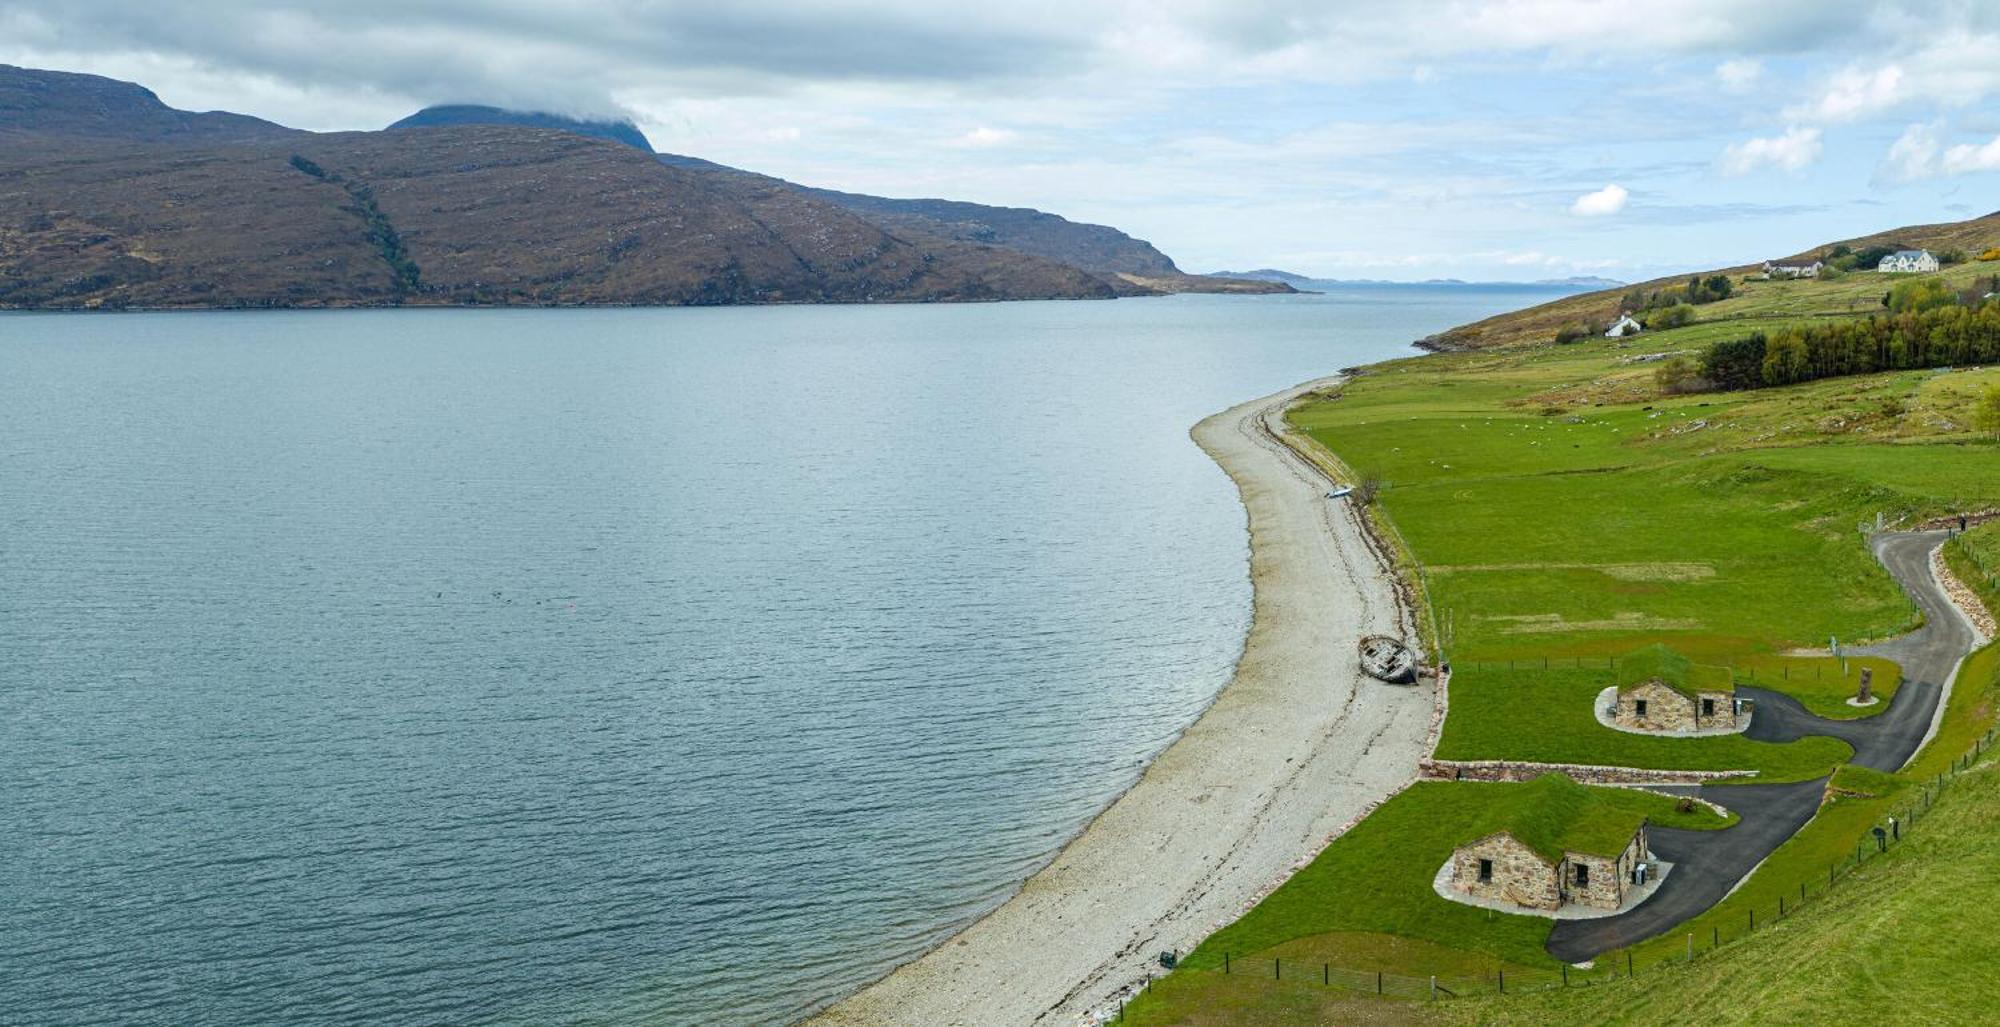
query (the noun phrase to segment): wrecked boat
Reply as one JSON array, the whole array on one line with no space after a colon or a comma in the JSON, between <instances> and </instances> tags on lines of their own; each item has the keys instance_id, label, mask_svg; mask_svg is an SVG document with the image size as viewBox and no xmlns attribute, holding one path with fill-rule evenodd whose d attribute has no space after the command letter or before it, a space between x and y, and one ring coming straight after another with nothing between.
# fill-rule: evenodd
<instances>
[{"instance_id":1,"label":"wrecked boat","mask_svg":"<svg viewBox=\"0 0 2000 1027\"><path fill-rule=\"evenodd\" d=\"M1412 684L1417 680L1418 668L1417 653L1399 640L1388 636L1370 635L1362 638L1359 644L1359 660L1362 671L1369 676L1386 682L1398 684Z\"/></svg>"}]
</instances>

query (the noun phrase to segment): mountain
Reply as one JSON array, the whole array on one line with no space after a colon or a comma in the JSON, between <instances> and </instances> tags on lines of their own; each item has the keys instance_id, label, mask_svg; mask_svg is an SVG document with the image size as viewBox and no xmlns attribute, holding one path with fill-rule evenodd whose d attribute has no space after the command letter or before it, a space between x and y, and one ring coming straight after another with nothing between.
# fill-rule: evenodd
<instances>
[{"instance_id":1,"label":"mountain","mask_svg":"<svg viewBox=\"0 0 2000 1027\"><path fill-rule=\"evenodd\" d=\"M180 142L209 142L274 137L291 133L290 129L256 118L224 112L193 113L165 106L154 93L138 85L93 75L35 70L0 64L0 131L59 135L72 138L104 138Z\"/></svg>"},{"instance_id":2,"label":"mountain","mask_svg":"<svg viewBox=\"0 0 2000 1027\"><path fill-rule=\"evenodd\" d=\"M649 154L654 152L649 139L629 120L588 120L542 112L527 112L480 105L438 105L425 108L388 126L388 130L475 124L520 126L551 129L618 142Z\"/></svg>"},{"instance_id":3,"label":"mountain","mask_svg":"<svg viewBox=\"0 0 2000 1027\"><path fill-rule=\"evenodd\" d=\"M1622 287L1629 284L1623 281L1599 276L1573 276L1564 278L1538 280L1532 284L1585 287L1600 289Z\"/></svg>"},{"instance_id":4,"label":"mountain","mask_svg":"<svg viewBox=\"0 0 2000 1027\"><path fill-rule=\"evenodd\" d=\"M1210 277L1264 281L1280 283L1296 287L1309 285L1317 281L1309 276L1271 268L1262 268L1254 270L1241 272L1231 271L1217 271L1208 273Z\"/></svg>"},{"instance_id":5,"label":"mountain","mask_svg":"<svg viewBox=\"0 0 2000 1027\"><path fill-rule=\"evenodd\" d=\"M552 128L479 124L331 134L304 133L238 115L178 112L141 87L88 76L5 68L0 78L0 307L31 308L538 304L674 304L955 301L1036 298L1110 298L1120 291L1083 269L1000 246L899 234L795 188L780 188L667 165L637 147Z\"/></svg>"},{"instance_id":6,"label":"mountain","mask_svg":"<svg viewBox=\"0 0 2000 1027\"><path fill-rule=\"evenodd\" d=\"M1083 269L1100 278L1122 295L1194 292L1278 293L1295 291L1283 282L1187 274L1155 246L1111 227L1071 221L1055 214L1029 208L1004 207L941 199L897 199L811 187L693 157L662 153L659 160L672 166L717 174L725 179L741 177L775 188L791 189L840 206L890 231L905 236L999 246Z\"/></svg>"}]
</instances>

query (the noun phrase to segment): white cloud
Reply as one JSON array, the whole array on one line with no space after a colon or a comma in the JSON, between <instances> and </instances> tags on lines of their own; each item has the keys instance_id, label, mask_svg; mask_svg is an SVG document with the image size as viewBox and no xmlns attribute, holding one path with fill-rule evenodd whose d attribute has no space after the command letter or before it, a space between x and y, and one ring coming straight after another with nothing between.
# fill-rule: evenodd
<instances>
[{"instance_id":1,"label":"white cloud","mask_svg":"<svg viewBox=\"0 0 2000 1027\"><path fill-rule=\"evenodd\" d=\"M1012 130L980 126L974 128L952 140L953 145L970 148L987 148L1009 145L1019 140L1020 134Z\"/></svg>"},{"instance_id":2,"label":"white cloud","mask_svg":"<svg viewBox=\"0 0 2000 1027\"><path fill-rule=\"evenodd\" d=\"M1765 167L1771 167L1794 172L1802 170L1814 162L1822 152L1821 130L1816 128L1792 127L1780 136L1756 138L1727 146L1719 161L1722 172L1730 176L1743 175Z\"/></svg>"},{"instance_id":3,"label":"white cloud","mask_svg":"<svg viewBox=\"0 0 2000 1027\"><path fill-rule=\"evenodd\" d=\"M1835 74L1817 99L1810 103L1788 109L1787 114L1795 119L1821 121L1852 121L1889 110L1909 98L1910 92L1901 65L1891 64L1871 71L1849 69Z\"/></svg>"},{"instance_id":4,"label":"white cloud","mask_svg":"<svg viewBox=\"0 0 2000 1027\"><path fill-rule=\"evenodd\" d=\"M1877 180L1904 183L1944 176L1953 176L1977 172L2000 171L2000 136L1982 144L1967 143L1945 146L1936 123L1919 123L1908 126L1891 147L1877 173Z\"/></svg>"},{"instance_id":5,"label":"white cloud","mask_svg":"<svg viewBox=\"0 0 2000 1027\"><path fill-rule=\"evenodd\" d=\"M1919 123L1908 126L1891 147L1883 164L1877 173L1877 178L1893 182L1909 182L1934 176L1937 172L1937 159L1941 146L1936 125Z\"/></svg>"},{"instance_id":6,"label":"white cloud","mask_svg":"<svg viewBox=\"0 0 2000 1027\"><path fill-rule=\"evenodd\" d=\"M1617 184L1610 184L1599 190L1578 197L1569 209L1572 214L1585 217L1596 217L1612 215L1624 209L1629 198L1629 191Z\"/></svg>"},{"instance_id":7,"label":"white cloud","mask_svg":"<svg viewBox=\"0 0 2000 1027\"><path fill-rule=\"evenodd\" d=\"M1943 173L1953 175L1977 171L1989 171L2000 170L2000 135L1993 140L1981 145L1964 144L1952 146L1944 152L1942 163Z\"/></svg>"},{"instance_id":8,"label":"white cloud","mask_svg":"<svg viewBox=\"0 0 2000 1027\"><path fill-rule=\"evenodd\" d=\"M1736 58L1721 63L1715 70L1716 78L1725 90L1734 93L1748 92L1758 84L1762 77L1764 68L1760 61L1750 58Z\"/></svg>"}]
</instances>

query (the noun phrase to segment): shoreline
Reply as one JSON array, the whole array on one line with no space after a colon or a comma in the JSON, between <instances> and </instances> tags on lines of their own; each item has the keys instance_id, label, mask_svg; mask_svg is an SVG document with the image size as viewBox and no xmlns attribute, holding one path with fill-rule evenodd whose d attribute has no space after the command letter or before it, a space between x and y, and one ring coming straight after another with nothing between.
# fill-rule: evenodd
<instances>
[{"instance_id":1,"label":"shoreline","mask_svg":"<svg viewBox=\"0 0 2000 1027\"><path fill-rule=\"evenodd\" d=\"M1186 952L1275 887L1367 812L1412 781L1431 742L1436 685L1389 686L1360 675L1353 651L1360 636L1373 633L1408 635L1411 627L1394 572L1377 553L1351 506L1322 498L1330 483L1320 470L1275 437L1284 411L1299 395L1343 380L1337 376L1307 382L1208 417L1191 429L1192 438L1233 480L1246 511L1253 590L1253 618L1233 675L1202 714L1041 870L1004 903L936 947L808 1020L829 1027L863 1024L1078 1024L1160 970L1159 952Z\"/></svg>"}]
</instances>

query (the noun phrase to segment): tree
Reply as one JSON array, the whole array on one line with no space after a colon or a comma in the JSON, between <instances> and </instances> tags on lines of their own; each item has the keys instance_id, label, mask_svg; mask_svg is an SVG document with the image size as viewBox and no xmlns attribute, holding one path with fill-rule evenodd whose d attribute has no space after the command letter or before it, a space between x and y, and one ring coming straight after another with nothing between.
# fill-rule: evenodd
<instances>
[{"instance_id":1,"label":"tree","mask_svg":"<svg viewBox=\"0 0 2000 1027\"><path fill-rule=\"evenodd\" d=\"M1976 425L1982 430L2000 437L2000 385L1987 386L1976 405L1974 415Z\"/></svg>"},{"instance_id":2,"label":"tree","mask_svg":"<svg viewBox=\"0 0 2000 1027\"><path fill-rule=\"evenodd\" d=\"M1805 342L1796 332L1785 332L1770 340L1767 346L1762 368L1762 377L1765 384L1773 386L1787 385L1806 380L1810 377L1811 369Z\"/></svg>"},{"instance_id":3,"label":"tree","mask_svg":"<svg viewBox=\"0 0 2000 1027\"><path fill-rule=\"evenodd\" d=\"M1883 303L1894 313L1912 313L1925 311L1956 304L1957 296L1943 281L1933 278L1923 278L1899 282L1891 288Z\"/></svg>"}]
</instances>

